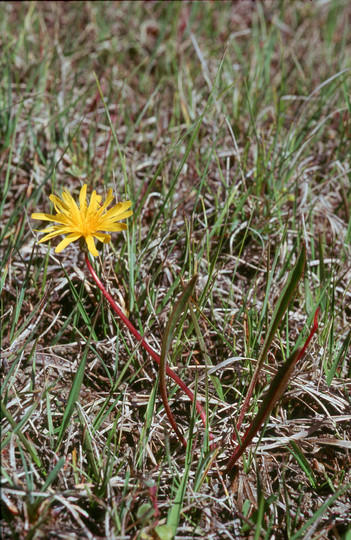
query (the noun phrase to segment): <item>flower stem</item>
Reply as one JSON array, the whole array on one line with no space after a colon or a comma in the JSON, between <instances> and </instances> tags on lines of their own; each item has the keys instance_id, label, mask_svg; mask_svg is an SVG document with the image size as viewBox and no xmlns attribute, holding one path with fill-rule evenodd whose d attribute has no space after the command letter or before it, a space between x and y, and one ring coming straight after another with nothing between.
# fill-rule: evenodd
<instances>
[{"instance_id":1,"label":"flower stem","mask_svg":"<svg viewBox=\"0 0 351 540\"><path fill-rule=\"evenodd\" d=\"M85 260L88 268L95 282L113 309L130 331L137 340L156 362L159 366L161 360L159 355L154 350L140 334L129 320L124 314L119 306L105 288L92 266L89 259L88 254L85 254ZM167 366L166 371L167 375L171 377L186 394L193 403L195 401L196 408L201 418L205 428L207 424L206 415L200 404L196 401L193 393L172 369ZM209 439L213 442L213 436L209 429ZM182 436L180 440L185 447L186 443ZM215 447L213 443L211 443L211 448ZM178 428L174 430L179 434ZM170 418L173 429L175 428Z\"/></svg>"}]
</instances>

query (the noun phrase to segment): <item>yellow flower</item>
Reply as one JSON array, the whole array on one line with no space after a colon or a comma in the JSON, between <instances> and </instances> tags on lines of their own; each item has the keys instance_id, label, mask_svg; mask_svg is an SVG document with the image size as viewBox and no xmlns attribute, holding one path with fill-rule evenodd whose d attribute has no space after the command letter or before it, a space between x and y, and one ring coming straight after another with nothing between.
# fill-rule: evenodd
<instances>
[{"instance_id":1,"label":"yellow flower","mask_svg":"<svg viewBox=\"0 0 351 540\"><path fill-rule=\"evenodd\" d=\"M54 204L56 215L51 215L43 213L33 213L31 217L34 219L55 222L60 224L51 226L42 231L37 231L48 233L39 242L39 243L48 241L56 236L63 234L69 235L58 244L55 250L57 254L67 247L67 245L83 237L91 254L96 257L98 253L95 246L94 237L105 244L111 242L111 236L98 231L112 232L125 230L128 226L124 223L115 223L130 216L133 212L129 209L132 203L129 200L123 203L119 203L107 210L113 199L112 189L110 188L105 202L101 204L101 196L97 195L94 189L88 206L86 200L87 185L85 184L81 189L79 197L79 208L73 198L66 189L62 194L62 199L54 195L50 195L50 199Z\"/></svg>"}]
</instances>

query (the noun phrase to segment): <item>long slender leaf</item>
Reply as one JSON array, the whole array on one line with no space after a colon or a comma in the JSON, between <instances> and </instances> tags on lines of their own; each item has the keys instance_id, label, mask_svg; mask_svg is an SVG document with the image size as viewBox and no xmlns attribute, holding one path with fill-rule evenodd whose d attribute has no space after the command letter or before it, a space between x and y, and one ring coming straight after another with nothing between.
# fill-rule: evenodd
<instances>
[{"instance_id":1,"label":"long slender leaf","mask_svg":"<svg viewBox=\"0 0 351 540\"><path fill-rule=\"evenodd\" d=\"M186 449L185 464L181 480L174 500L168 514L167 521L167 525L171 527L173 530L174 537L176 534L179 522L184 499L186 491L186 488L189 476L192 459L192 440L194 425L194 421L196 414L196 400L194 400L192 404L191 418L190 422L189 437L189 443Z\"/></svg>"},{"instance_id":2,"label":"long slender leaf","mask_svg":"<svg viewBox=\"0 0 351 540\"><path fill-rule=\"evenodd\" d=\"M351 483L348 483L335 492L330 498L325 501L325 502L314 514L291 538L291 540L297 540L302 537L305 532L309 530L316 520L320 519L323 515L327 508L337 500L345 493L351 489Z\"/></svg>"},{"instance_id":3,"label":"long slender leaf","mask_svg":"<svg viewBox=\"0 0 351 540\"><path fill-rule=\"evenodd\" d=\"M193 293L197 279L197 275L195 275L187 285L184 290L172 311L166 326L162 343L160 359L160 389L161 395L166 412L170 422L179 439L186 448L186 442L182 434L181 434L170 409L167 396L166 380L167 358L172 342L175 329L181 316L187 305L187 303Z\"/></svg>"},{"instance_id":4,"label":"long slender leaf","mask_svg":"<svg viewBox=\"0 0 351 540\"><path fill-rule=\"evenodd\" d=\"M5 438L1 445L1 452L7 444L12 434L16 434L19 438L24 447L31 456L34 461L39 468L42 468L42 464L40 459L35 448L25 436L21 431L23 427L39 403L34 403L23 417L18 424L16 422L10 413L7 409L3 401L1 401L1 413L2 417L6 418L13 428L13 432Z\"/></svg>"},{"instance_id":5,"label":"long slender leaf","mask_svg":"<svg viewBox=\"0 0 351 540\"><path fill-rule=\"evenodd\" d=\"M267 334L258 359L257 365L248 390L245 399L237 424L238 430L240 427L246 412L255 386L261 369L275 334L284 315L295 293L298 284L303 274L306 260L306 246L303 244L295 265L290 274L289 275L287 282L279 298L274 311L271 322L268 329Z\"/></svg>"},{"instance_id":6,"label":"long slender leaf","mask_svg":"<svg viewBox=\"0 0 351 540\"><path fill-rule=\"evenodd\" d=\"M79 396L81 386L83 381L86 363L91 340L94 333L94 329L96 318L93 323L90 334L85 346L84 351L75 376L72 385L68 399L66 408L63 417L62 422L59 433L56 446L56 452L58 451L67 428L74 410L77 401Z\"/></svg>"},{"instance_id":7,"label":"long slender leaf","mask_svg":"<svg viewBox=\"0 0 351 540\"><path fill-rule=\"evenodd\" d=\"M213 362L212 362L210 357L207 352L205 342L203 337L201 331L199 324L191 304L189 304L189 309L192 321L196 334L199 346L203 355L207 367L213 366ZM211 379L219 398L223 401L225 401L224 393L220 381L218 377L210 374Z\"/></svg>"},{"instance_id":8,"label":"long slender leaf","mask_svg":"<svg viewBox=\"0 0 351 540\"><path fill-rule=\"evenodd\" d=\"M349 348L351 341L351 327L342 345L337 353L333 362L332 366L328 372L326 380L328 385L329 387L335 374L337 368L343 357L345 358L347 352Z\"/></svg>"},{"instance_id":9,"label":"long slender leaf","mask_svg":"<svg viewBox=\"0 0 351 540\"><path fill-rule=\"evenodd\" d=\"M61 458L56 464L52 471L49 474L45 482L40 491L44 492L45 491L53 484L57 477L60 471L63 467L65 464L65 459Z\"/></svg>"},{"instance_id":10,"label":"long slender leaf","mask_svg":"<svg viewBox=\"0 0 351 540\"><path fill-rule=\"evenodd\" d=\"M269 416L274 407L284 392L297 362L302 358L312 338L318 327L318 316L319 310L317 310L314 319L314 325L302 349L296 349L288 359L278 370L270 385L268 392L264 398L259 410L246 432L241 443L233 453L228 463L226 471L229 471L250 443L259 429Z\"/></svg>"},{"instance_id":11,"label":"long slender leaf","mask_svg":"<svg viewBox=\"0 0 351 540\"><path fill-rule=\"evenodd\" d=\"M292 454L295 458L306 475L313 489L317 489L318 485L317 481L312 469L303 453L300 448L296 443L296 442L292 440L287 448Z\"/></svg>"}]
</instances>

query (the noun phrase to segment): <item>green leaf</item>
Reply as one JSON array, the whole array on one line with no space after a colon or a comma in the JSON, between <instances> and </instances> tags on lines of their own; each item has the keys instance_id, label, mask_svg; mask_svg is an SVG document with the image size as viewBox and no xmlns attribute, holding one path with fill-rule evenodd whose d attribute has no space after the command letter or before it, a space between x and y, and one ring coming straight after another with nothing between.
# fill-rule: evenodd
<instances>
[{"instance_id":1,"label":"green leaf","mask_svg":"<svg viewBox=\"0 0 351 540\"><path fill-rule=\"evenodd\" d=\"M44 484L41 488L40 490L41 492L45 492L55 481L59 473L64 466L65 464L65 458L60 458L60 459L56 464L54 468L49 474Z\"/></svg>"},{"instance_id":2,"label":"green leaf","mask_svg":"<svg viewBox=\"0 0 351 540\"><path fill-rule=\"evenodd\" d=\"M154 530L160 540L172 540L174 537L173 528L169 525L158 525L160 526L156 526Z\"/></svg>"},{"instance_id":3,"label":"green leaf","mask_svg":"<svg viewBox=\"0 0 351 540\"><path fill-rule=\"evenodd\" d=\"M34 444L31 444L31 441L22 433L22 429L36 408L38 404L37 402L32 405L23 417L18 424L7 409L3 401L1 401L1 416L6 419L13 428L13 432L7 436L1 444L1 452L8 443L12 435L17 435L26 451L30 454L33 460L40 469L42 468L42 464L40 459L35 448Z\"/></svg>"},{"instance_id":4,"label":"green leaf","mask_svg":"<svg viewBox=\"0 0 351 540\"><path fill-rule=\"evenodd\" d=\"M291 535L291 540L297 540L302 537L305 537L304 532L313 530L311 528L315 522L321 518L329 506L339 499L342 495L351 489L351 483L348 483L335 492L314 514L292 537Z\"/></svg>"},{"instance_id":5,"label":"green leaf","mask_svg":"<svg viewBox=\"0 0 351 540\"><path fill-rule=\"evenodd\" d=\"M144 522L152 516L154 512L153 506L149 503L144 503L138 507L137 512L137 519L142 521L143 522Z\"/></svg>"},{"instance_id":6,"label":"green leaf","mask_svg":"<svg viewBox=\"0 0 351 540\"><path fill-rule=\"evenodd\" d=\"M166 326L162 343L160 359L160 390L165 409L171 425L182 443L186 448L186 442L179 430L173 416L168 403L166 381L167 358L172 342L174 333L180 318L187 305L187 303L193 293L197 279L197 275L195 275L187 285L184 290L172 311Z\"/></svg>"},{"instance_id":7,"label":"green leaf","mask_svg":"<svg viewBox=\"0 0 351 540\"><path fill-rule=\"evenodd\" d=\"M237 427L239 430L245 414L248 408L249 403L261 369L268 352L270 346L274 338L276 332L287 309L295 293L296 289L304 271L306 259L306 246L303 244L295 265L290 273L286 284L279 298L274 311L271 322L267 331L267 334L259 356L256 368L253 376L237 423Z\"/></svg>"},{"instance_id":8,"label":"green leaf","mask_svg":"<svg viewBox=\"0 0 351 540\"><path fill-rule=\"evenodd\" d=\"M319 309L317 309L314 318L314 324L305 342L304 346L300 349L296 349L279 369L274 377L264 398L258 412L247 430L241 442L232 455L225 470L229 471L250 443L261 426L268 418L274 407L284 392L297 362L303 357L308 346L312 338L318 327L318 317Z\"/></svg>"},{"instance_id":9,"label":"green leaf","mask_svg":"<svg viewBox=\"0 0 351 540\"><path fill-rule=\"evenodd\" d=\"M72 385L68 399L66 408L63 417L61 426L58 437L57 444L55 452L58 452L60 446L66 430L68 426L75 407L75 405L79 397L80 389L83 381L88 352L90 345L91 339L94 332L95 320L91 329L88 341L87 342L80 362L75 376Z\"/></svg>"},{"instance_id":10,"label":"green leaf","mask_svg":"<svg viewBox=\"0 0 351 540\"><path fill-rule=\"evenodd\" d=\"M296 350L278 371L276 375L272 381L268 391L260 406L259 410L246 432L241 442L232 455L227 466L227 472L231 469L250 443L261 426L266 420L270 414L276 403L281 396L285 389L288 381L297 361L300 351Z\"/></svg>"},{"instance_id":11,"label":"green leaf","mask_svg":"<svg viewBox=\"0 0 351 540\"><path fill-rule=\"evenodd\" d=\"M305 473L313 489L317 489L318 485L316 478L311 467L299 446L297 445L295 441L291 440L290 442L290 446L287 447L289 451L290 451L297 461L302 469Z\"/></svg>"},{"instance_id":12,"label":"green leaf","mask_svg":"<svg viewBox=\"0 0 351 540\"><path fill-rule=\"evenodd\" d=\"M192 410L190 426L189 433L189 443L186 448L185 465L182 474L180 482L175 497L168 514L167 521L167 525L171 527L174 535L176 534L179 522L186 490L188 480L192 461L192 441L193 429L194 425L193 420L195 418L196 410L196 401L194 400L192 404Z\"/></svg>"},{"instance_id":13,"label":"green leaf","mask_svg":"<svg viewBox=\"0 0 351 540\"><path fill-rule=\"evenodd\" d=\"M326 380L329 387L331 383L334 376L339 363L345 358L351 342L351 327L342 345L336 355L331 368L330 369L327 374Z\"/></svg>"},{"instance_id":14,"label":"green leaf","mask_svg":"<svg viewBox=\"0 0 351 540\"><path fill-rule=\"evenodd\" d=\"M208 354L203 336L192 306L189 303L189 308L191 317L194 327L200 349L202 353L207 367L213 366L213 362ZM220 380L217 376L210 374L211 379L218 396L220 400L225 401L225 397Z\"/></svg>"}]
</instances>

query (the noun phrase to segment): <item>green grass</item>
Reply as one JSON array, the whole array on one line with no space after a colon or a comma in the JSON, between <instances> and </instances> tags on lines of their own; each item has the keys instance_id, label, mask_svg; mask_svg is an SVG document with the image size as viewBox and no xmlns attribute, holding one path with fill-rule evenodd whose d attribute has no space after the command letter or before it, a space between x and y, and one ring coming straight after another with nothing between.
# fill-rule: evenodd
<instances>
[{"instance_id":1,"label":"green grass","mask_svg":"<svg viewBox=\"0 0 351 540\"><path fill-rule=\"evenodd\" d=\"M244 2L140 2L2 3L0 7L1 53L0 89L1 269L1 374L2 538L173 538L349 538L351 512L350 441L351 381L351 196L350 151L351 11L348 0ZM68 188L75 197L84 183L104 196L111 186L118 200L132 200L134 214L125 233L114 234L112 242L102 249L96 268L105 285L139 331L159 353L166 325L183 288L197 272L196 302L175 328L168 362L202 403L217 444L216 454L208 450L208 436L193 406L168 376L166 381L171 410L189 445L186 451L170 429L160 395L158 367L125 329L93 283L77 243L57 255L51 245L37 244L39 223L29 219L32 212L52 212L49 194ZM231 440L282 290L304 242L307 251L305 273L274 336L238 436L242 438L279 366L306 337L317 305L321 308L318 332L279 402L229 476L223 473L234 448Z\"/></svg>"}]
</instances>

